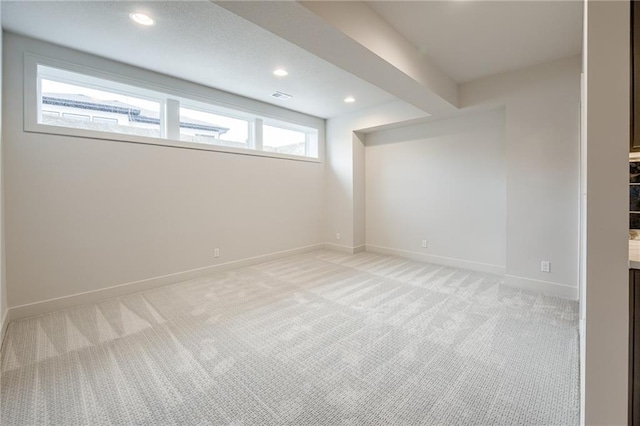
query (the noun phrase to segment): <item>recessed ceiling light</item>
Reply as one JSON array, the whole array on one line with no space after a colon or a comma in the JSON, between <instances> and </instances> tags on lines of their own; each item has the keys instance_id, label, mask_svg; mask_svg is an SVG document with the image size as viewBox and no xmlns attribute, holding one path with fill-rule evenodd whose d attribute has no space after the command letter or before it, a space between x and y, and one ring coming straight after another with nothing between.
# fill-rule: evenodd
<instances>
[{"instance_id":1,"label":"recessed ceiling light","mask_svg":"<svg viewBox=\"0 0 640 426\"><path fill-rule=\"evenodd\" d=\"M349 96L344 99L345 104L346 103L351 103L355 102L355 98L351 96Z\"/></svg>"},{"instance_id":2,"label":"recessed ceiling light","mask_svg":"<svg viewBox=\"0 0 640 426\"><path fill-rule=\"evenodd\" d=\"M155 21L150 17L147 15L143 13L138 12L134 12L129 14L130 19L137 23L145 26L149 26L154 25Z\"/></svg>"},{"instance_id":3,"label":"recessed ceiling light","mask_svg":"<svg viewBox=\"0 0 640 426\"><path fill-rule=\"evenodd\" d=\"M273 71L273 74L277 76L283 77L288 75L288 72L284 69L280 68Z\"/></svg>"}]
</instances>

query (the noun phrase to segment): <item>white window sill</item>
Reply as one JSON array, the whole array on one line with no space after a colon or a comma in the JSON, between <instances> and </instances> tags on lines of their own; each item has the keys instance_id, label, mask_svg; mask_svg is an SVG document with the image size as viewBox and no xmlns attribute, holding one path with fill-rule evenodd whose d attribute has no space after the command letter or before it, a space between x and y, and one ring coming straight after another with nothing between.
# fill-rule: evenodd
<instances>
[{"instance_id":1,"label":"white window sill","mask_svg":"<svg viewBox=\"0 0 640 426\"><path fill-rule=\"evenodd\" d=\"M164 139L132 135L63 127L54 126L43 124L31 124L25 123L25 132L64 136L129 143L152 145L176 148L217 152L240 155L245 155L263 157L306 162L319 163L323 162L318 158L308 157L264 151L229 147L188 142L168 139Z\"/></svg>"}]
</instances>

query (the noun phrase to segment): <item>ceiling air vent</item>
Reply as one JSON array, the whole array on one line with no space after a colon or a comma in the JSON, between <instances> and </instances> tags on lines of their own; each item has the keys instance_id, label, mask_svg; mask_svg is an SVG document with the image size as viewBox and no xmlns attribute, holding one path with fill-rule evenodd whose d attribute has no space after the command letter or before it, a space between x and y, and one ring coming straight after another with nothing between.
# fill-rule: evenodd
<instances>
[{"instance_id":1,"label":"ceiling air vent","mask_svg":"<svg viewBox=\"0 0 640 426\"><path fill-rule=\"evenodd\" d=\"M284 100L287 100L292 98L292 95L287 94L279 91L277 91L272 94L273 97Z\"/></svg>"}]
</instances>

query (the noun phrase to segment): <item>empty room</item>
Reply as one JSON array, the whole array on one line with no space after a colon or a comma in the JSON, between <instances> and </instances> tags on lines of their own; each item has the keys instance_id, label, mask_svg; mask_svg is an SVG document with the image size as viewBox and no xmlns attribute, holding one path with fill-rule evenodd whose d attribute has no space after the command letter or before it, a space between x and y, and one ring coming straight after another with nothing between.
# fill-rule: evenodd
<instances>
[{"instance_id":1,"label":"empty room","mask_svg":"<svg viewBox=\"0 0 640 426\"><path fill-rule=\"evenodd\" d=\"M640 14L629 1L9 1L1 1L0 280L0 425L517 425L640 424L640 321L635 341L634 314L640 319L640 245L634 250L634 170L640 145L634 132L636 60L640 66Z\"/></svg>"}]
</instances>

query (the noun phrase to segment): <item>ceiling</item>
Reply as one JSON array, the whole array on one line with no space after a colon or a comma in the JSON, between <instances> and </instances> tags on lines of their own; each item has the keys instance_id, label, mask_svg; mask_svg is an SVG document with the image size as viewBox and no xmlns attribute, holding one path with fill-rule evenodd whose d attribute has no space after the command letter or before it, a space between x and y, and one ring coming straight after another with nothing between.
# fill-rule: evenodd
<instances>
[{"instance_id":1,"label":"ceiling","mask_svg":"<svg viewBox=\"0 0 640 426\"><path fill-rule=\"evenodd\" d=\"M2 25L4 29L205 85L323 118L328 118L394 101L396 97L331 63L286 40L210 1L55 1L1 1ZM582 1L499 1L457 0L453 1L371 1L365 3L429 59L458 83L574 55L580 54L582 35ZM127 18L131 11L143 11L157 20L154 26L142 27ZM289 76L278 78L271 73L277 66L289 70ZM271 96L276 90L293 95L293 99L281 100ZM346 55L343 45L327 46L337 55ZM346 96L355 96L356 102L348 105L342 101ZM396 86L401 83L395 80L388 83ZM313 30L299 27L302 32ZM305 24L293 22L293 27ZM275 15L285 21L286 16Z\"/></svg>"},{"instance_id":2,"label":"ceiling","mask_svg":"<svg viewBox=\"0 0 640 426\"><path fill-rule=\"evenodd\" d=\"M478 1L468 0L464 1L369 1L368 5L408 40L455 80L460 83L486 76L580 54L582 46L582 1Z\"/></svg>"},{"instance_id":3,"label":"ceiling","mask_svg":"<svg viewBox=\"0 0 640 426\"><path fill-rule=\"evenodd\" d=\"M393 96L283 39L208 1L173 2L169 1L137 2L133 1L2 1L2 25L5 30L29 36L205 85L323 118L327 118L396 100ZM155 19L156 23L153 27L142 27L131 22L128 16L131 11L143 11ZM278 67L285 67L290 74L286 77L275 77L271 72ZM279 100L271 96L277 90L294 96L288 100ZM344 104L343 99L349 95L357 98L354 104Z\"/></svg>"}]
</instances>

